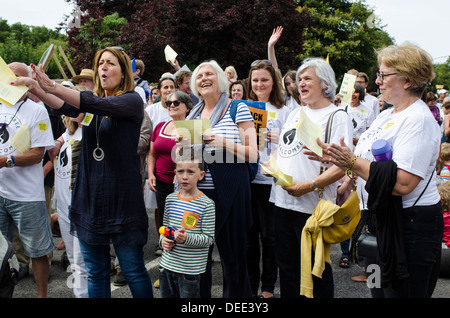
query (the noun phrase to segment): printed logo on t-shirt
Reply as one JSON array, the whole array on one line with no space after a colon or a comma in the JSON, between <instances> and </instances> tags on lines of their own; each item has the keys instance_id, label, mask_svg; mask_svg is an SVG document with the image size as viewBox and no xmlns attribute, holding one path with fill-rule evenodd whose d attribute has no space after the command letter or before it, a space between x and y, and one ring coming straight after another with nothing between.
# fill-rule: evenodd
<instances>
[{"instance_id":1,"label":"printed logo on t-shirt","mask_svg":"<svg viewBox=\"0 0 450 318\"><path fill-rule=\"evenodd\" d=\"M55 175L60 178L63 179L71 177L71 162L69 162L69 157L67 153L68 149L68 147L66 147L59 155L58 159L58 163L55 167Z\"/></svg>"},{"instance_id":2,"label":"printed logo on t-shirt","mask_svg":"<svg viewBox=\"0 0 450 318\"><path fill-rule=\"evenodd\" d=\"M4 156L11 154L15 151L15 147L9 142L11 138L15 135L16 131L23 125L20 120L17 116L13 118L14 115L6 113L7 114L0 114L0 155Z\"/></svg>"},{"instance_id":3,"label":"printed logo on t-shirt","mask_svg":"<svg viewBox=\"0 0 450 318\"><path fill-rule=\"evenodd\" d=\"M374 142L380 138L383 131L383 129L382 128L378 128L373 130L369 130L362 134L358 141L357 148L359 149L358 154L361 157L368 160L373 160L373 157L371 149Z\"/></svg>"},{"instance_id":4,"label":"printed logo on t-shirt","mask_svg":"<svg viewBox=\"0 0 450 318\"><path fill-rule=\"evenodd\" d=\"M287 158L292 157L298 154L302 151L303 147L303 143L297 138L296 137L297 132L296 128L292 128L292 129L282 132L282 135L280 136L278 154L282 157Z\"/></svg>"}]
</instances>

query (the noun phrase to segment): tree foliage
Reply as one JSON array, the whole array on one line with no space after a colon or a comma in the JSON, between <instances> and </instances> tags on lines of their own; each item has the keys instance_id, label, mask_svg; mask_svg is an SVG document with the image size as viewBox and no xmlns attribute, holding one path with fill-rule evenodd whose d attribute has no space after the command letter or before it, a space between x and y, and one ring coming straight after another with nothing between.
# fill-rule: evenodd
<instances>
[{"instance_id":1,"label":"tree foliage","mask_svg":"<svg viewBox=\"0 0 450 318\"><path fill-rule=\"evenodd\" d=\"M429 87L429 90L436 91L436 85L444 85L445 89L449 90L450 86L450 58L449 56L445 63L434 65L434 70L436 74L436 75L435 79L431 82L431 87Z\"/></svg>"},{"instance_id":2,"label":"tree foliage","mask_svg":"<svg viewBox=\"0 0 450 318\"><path fill-rule=\"evenodd\" d=\"M119 32L115 44L124 47L131 56L142 59L146 65L145 78L154 81L163 73L174 69L164 60L164 48L168 43L179 54L178 59L181 65L186 64L192 68L205 60L214 59L224 67L231 65L235 66L241 78L246 78L249 66L254 59L267 59L267 42L274 28L282 24L285 32L277 45L277 58L281 67L296 68L300 61L295 57L302 52L303 42L303 30L310 24L309 13L297 11L295 2L291 0L265 1L261 0L218 0L214 1L196 0L155 0L151 1L139 0L118 1L90 0L65 0L75 3L84 13L81 20L82 24L88 23L90 28L68 30L69 45L73 53L77 55L76 64L78 68L83 66L90 67L94 51L107 43L111 43L109 35L104 42L105 35L100 32L104 18L118 12L120 17L127 20L127 23L121 26L116 25L114 30ZM93 37L99 39L99 43L94 43Z\"/></svg>"},{"instance_id":3,"label":"tree foliage","mask_svg":"<svg viewBox=\"0 0 450 318\"><path fill-rule=\"evenodd\" d=\"M362 1L352 2L348 0L332 0L328 1L312 0L296 0L299 6L297 10L307 10L311 15L313 19L313 25L305 31L305 37L304 50L297 58L302 59L311 56L321 57L326 58L328 54L330 63L335 71L339 81L349 69L356 69L367 73L370 77L372 74L372 68L377 66L376 51L377 50L393 43L391 37L384 31L382 26L379 26L380 21L367 6Z\"/></svg>"},{"instance_id":4,"label":"tree foliage","mask_svg":"<svg viewBox=\"0 0 450 318\"><path fill-rule=\"evenodd\" d=\"M42 26L31 26L19 23L9 25L7 21L0 18L0 56L4 59L6 63L17 62L22 62L28 65L32 63L37 64L45 51L51 44L60 45L64 48L66 47L66 36L60 33L56 30L52 30ZM51 63L48 70L49 75L54 78L60 78L61 76L55 63Z\"/></svg>"}]
</instances>

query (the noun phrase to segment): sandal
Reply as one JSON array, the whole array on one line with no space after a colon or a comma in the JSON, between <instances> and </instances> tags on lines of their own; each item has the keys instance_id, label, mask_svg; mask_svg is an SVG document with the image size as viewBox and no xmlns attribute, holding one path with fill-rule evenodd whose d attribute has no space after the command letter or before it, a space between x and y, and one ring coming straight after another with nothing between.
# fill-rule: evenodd
<instances>
[{"instance_id":1,"label":"sandal","mask_svg":"<svg viewBox=\"0 0 450 318\"><path fill-rule=\"evenodd\" d=\"M343 256L340 258L339 265L342 268L349 268L350 265L350 261L348 257L344 256Z\"/></svg>"}]
</instances>

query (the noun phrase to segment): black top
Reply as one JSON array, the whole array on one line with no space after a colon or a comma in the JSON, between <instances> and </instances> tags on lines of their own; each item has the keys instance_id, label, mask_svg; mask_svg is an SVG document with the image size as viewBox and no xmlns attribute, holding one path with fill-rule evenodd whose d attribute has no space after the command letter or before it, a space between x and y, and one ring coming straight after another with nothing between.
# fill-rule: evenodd
<instances>
[{"instance_id":1,"label":"black top","mask_svg":"<svg viewBox=\"0 0 450 318\"><path fill-rule=\"evenodd\" d=\"M147 243L148 227L148 219L144 203L141 177L138 162L137 148L143 116L142 98L135 92L129 92L119 96L100 98L89 92L81 92L80 110L65 103L59 112L74 117L81 112L96 114L88 126L83 126L82 146L78 162L77 173L72 195L72 203L69 210L72 232L85 242L89 244L143 244ZM100 147L104 152L104 160L96 161L93 156L94 150L97 146L97 139Z\"/></svg>"}]
</instances>

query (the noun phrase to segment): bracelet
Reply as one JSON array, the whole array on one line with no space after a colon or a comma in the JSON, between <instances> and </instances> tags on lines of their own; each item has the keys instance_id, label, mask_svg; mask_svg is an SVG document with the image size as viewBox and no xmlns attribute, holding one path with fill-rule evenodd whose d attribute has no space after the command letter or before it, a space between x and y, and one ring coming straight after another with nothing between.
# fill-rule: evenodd
<instances>
[{"instance_id":1,"label":"bracelet","mask_svg":"<svg viewBox=\"0 0 450 318\"><path fill-rule=\"evenodd\" d=\"M56 141L55 139L55 142L59 142L62 146L63 144L61 141L57 139Z\"/></svg>"},{"instance_id":2,"label":"bracelet","mask_svg":"<svg viewBox=\"0 0 450 318\"><path fill-rule=\"evenodd\" d=\"M14 167L15 163L15 159L14 156L11 155L11 157L12 163L11 168Z\"/></svg>"},{"instance_id":3,"label":"bracelet","mask_svg":"<svg viewBox=\"0 0 450 318\"><path fill-rule=\"evenodd\" d=\"M359 157L355 155L355 156L349 166L347 170L346 171L346 175L350 177L350 179L353 172L352 169L356 161Z\"/></svg>"}]
</instances>

